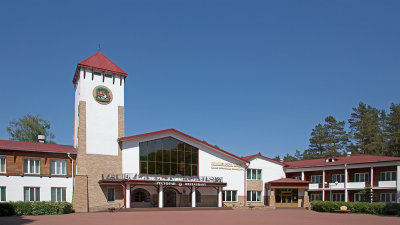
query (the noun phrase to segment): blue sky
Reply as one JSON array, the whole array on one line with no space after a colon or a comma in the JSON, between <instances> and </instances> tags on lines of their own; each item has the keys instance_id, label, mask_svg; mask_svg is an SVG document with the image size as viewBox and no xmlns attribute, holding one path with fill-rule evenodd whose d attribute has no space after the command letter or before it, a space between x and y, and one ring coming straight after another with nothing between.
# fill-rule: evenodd
<instances>
[{"instance_id":1,"label":"blue sky","mask_svg":"<svg viewBox=\"0 0 400 225\"><path fill-rule=\"evenodd\" d=\"M261 152L267 156L282 155L307 148L311 129L328 115L332 115L339 120L347 120L352 110L361 101L376 107L387 109L392 102L399 103L400 65L400 1L204 1L173 0L169 1L0 1L0 53L2 104L0 112L0 139L9 139L6 129L8 122L27 114L39 114L50 121L58 144L72 144L73 128L74 93L72 79L77 63L95 53L99 42L102 47L102 52L128 73L125 89L125 118L126 136L169 128L175 128L240 156Z\"/></svg>"}]
</instances>

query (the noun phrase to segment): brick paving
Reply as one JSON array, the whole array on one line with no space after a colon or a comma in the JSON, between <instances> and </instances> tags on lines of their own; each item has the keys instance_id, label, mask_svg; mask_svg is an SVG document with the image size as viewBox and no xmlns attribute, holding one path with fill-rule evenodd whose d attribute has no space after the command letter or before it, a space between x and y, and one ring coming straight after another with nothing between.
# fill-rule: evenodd
<instances>
[{"instance_id":1,"label":"brick paving","mask_svg":"<svg viewBox=\"0 0 400 225\"><path fill-rule=\"evenodd\" d=\"M121 212L111 213L107 212L95 213L78 213L65 215L45 216L7 217L0 217L0 225L6 225L10 224L49 225L108 225L112 224L125 225L135 224L146 225L175 225L179 224L192 225L219 225L223 224L236 225L289 225L293 224L304 225L370 225L400 225L400 217L395 217L357 214L339 214L321 213L299 209L278 209L276 210L211 210L177 211L149 211Z\"/></svg>"}]
</instances>

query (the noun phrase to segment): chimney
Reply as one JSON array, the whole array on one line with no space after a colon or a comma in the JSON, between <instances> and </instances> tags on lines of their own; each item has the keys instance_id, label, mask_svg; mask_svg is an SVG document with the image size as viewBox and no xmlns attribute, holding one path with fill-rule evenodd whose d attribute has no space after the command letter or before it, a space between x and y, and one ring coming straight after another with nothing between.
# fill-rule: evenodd
<instances>
[{"instance_id":1,"label":"chimney","mask_svg":"<svg viewBox=\"0 0 400 225\"><path fill-rule=\"evenodd\" d=\"M347 153L347 157L350 157L352 153L350 152L352 151L348 151Z\"/></svg>"},{"instance_id":2,"label":"chimney","mask_svg":"<svg viewBox=\"0 0 400 225\"><path fill-rule=\"evenodd\" d=\"M46 136L44 135L38 135L38 142L41 143L45 143Z\"/></svg>"}]
</instances>

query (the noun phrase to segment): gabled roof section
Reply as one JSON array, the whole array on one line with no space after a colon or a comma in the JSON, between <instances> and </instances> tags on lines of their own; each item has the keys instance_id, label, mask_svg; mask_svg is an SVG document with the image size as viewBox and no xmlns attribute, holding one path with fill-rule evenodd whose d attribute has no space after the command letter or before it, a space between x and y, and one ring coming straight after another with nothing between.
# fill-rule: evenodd
<instances>
[{"instance_id":1,"label":"gabled roof section","mask_svg":"<svg viewBox=\"0 0 400 225\"><path fill-rule=\"evenodd\" d=\"M287 162L285 162L288 168L306 167L323 166L337 165L350 164L366 163L377 162L396 161L400 161L400 157L377 156L375 156L377 155L357 155L353 156L334 157L335 160L332 162L327 162L326 158L318 159L306 160Z\"/></svg>"},{"instance_id":2,"label":"gabled roof section","mask_svg":"<svg viewBox=\"0 0 400 225\"><path fill-rule=\"evenodd\" d=\"M11 150L28 151L39 152L60 153L64 153L77 154L76 150L73 146L69 145L50 144L40 143L24 142L20 141L0 140L0 149L3 150Z\"/></svg>"},{"instance_id":3,"label":"gabled roof section","mask_svg":"<svg viewBox=\"0 0 400 225\"><path fill-rule=\"evenodd\" d=\"M186 137L199 143L207 146L226 155L227 155L243 162L249 163L249 161L226 151L210 144L204 141L200 140L182 132L177 130L173 128L169 128L171 129L167 129L153 132L136 135L124 137L123 137L118 140L122 142L125 141L135 139L147 136L164 133L171 132L173 132Z\"/></svg>"},{"instance_id":4,"label":"gabled roof section","mask_svg":"<svg viewBox=\"0 0 400 225\"><path fill-rule=\"evenodd\" d=\"M310 183L310 181L300 180L289 178L283 178L275 180L274 180L267 183L277 184L277 183L294 184L306 184Z\"/></svg>"},{"instance_id":5,"label":"gabled roof section","mask_svg":"<svg viewBox=\"0 0 400 225\"><path fill-rule=\"evenodd\" d=\"M108 72L112 74L115 74L120 75L126 77L127 73L119 67L99 51L94 54L86 59L78 63L77 69L73 80L73 84L74 83L80 78L78 77L80 68L86 68Z\"/></svg>"},{"instance_id":6,"label":"gabled roof section","mask_svg":"<svg viewBox=\"0 0 400 225\"><path fill-rule=\"evenodd\" d=\"M242 159L249 161L250 161L258 157L262 159L276 163L280 165L285 166L285 164L270 158L264 156L259 153L260 154L256 154L248 156L242 157Z\"/></svg>"}]
</instances>

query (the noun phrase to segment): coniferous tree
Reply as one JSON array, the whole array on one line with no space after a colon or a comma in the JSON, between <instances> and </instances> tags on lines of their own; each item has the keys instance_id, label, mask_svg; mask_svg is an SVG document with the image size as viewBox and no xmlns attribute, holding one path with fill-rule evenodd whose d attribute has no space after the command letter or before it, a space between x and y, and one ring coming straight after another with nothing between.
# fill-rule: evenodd
<instances>
[{"instance_id":1,"label":"coniferous tree","mask_svg":"<svg viewBox=\"0 0 400 225\"><path fill-rule=\"evenodd\" d=\"M333 116L329 116L325 118L325 123L316 125L316 127L312 130L311 135L309 149L305 150L302 155L302 159L311 159L329 157L340 156L344 150L347 145L348 141L348 136L344 128L346 122L342 121L337 121Z\"/></svg>"},{"instance_id":2,"label":"coniferous tree","mask_svg":"<svg viewBox=\"0 0 400 225\"><path fill-rule=\"evenodd\" d=\"M400 104L396 104L392 103L390 107L390 112L387 117L387 133L386 133L388 137L388 151L386 155L391 156L400 156Z\"/></svg>"},{"instance_id":3,"label":"coniferous tree","mask_svg":"<svg viewBox=\"0 0 400 225\"><path fill-rule=\"evenodd\" d=\"M353 108L354 113L351 113L351 117L348 121L350 125L350 134L353 141L352 149L351 149L354 153L365 154L375 154L380 153L376 150L380 148L377 142L380 132L378 111L377 109L365 104L360 102L357 108Z\"/></svg>"}]
</instances>

